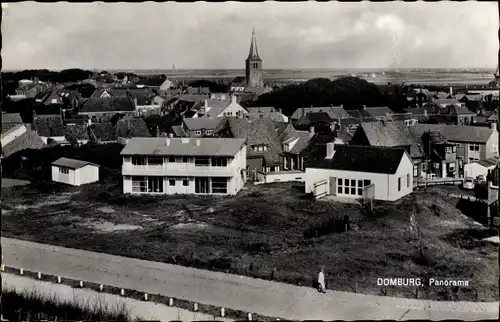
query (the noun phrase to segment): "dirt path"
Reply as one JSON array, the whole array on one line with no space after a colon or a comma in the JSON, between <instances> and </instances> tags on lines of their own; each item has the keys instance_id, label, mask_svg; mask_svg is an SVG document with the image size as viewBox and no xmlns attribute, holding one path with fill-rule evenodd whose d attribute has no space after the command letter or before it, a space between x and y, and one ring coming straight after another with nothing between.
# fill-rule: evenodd
<instances>
[{"instance_id":1,"label":"dirt path","mask_svg":"<svg viewBox=\"0 0 500 322\"><path fill-rule=\"evenodd\" d=\"M332 291L322 294L311 288L303 287L233 275L129 258L35 243L7 238L1 238L5 265L78 279L91 282L117 286L149 293L175 297L207 304L293 320L317 319L326 320L338 319L342 320L371 319L455 319L464 320L495 319L499 316L498 303L442 302L397 298Z\"/></svg>"}]
</instances>

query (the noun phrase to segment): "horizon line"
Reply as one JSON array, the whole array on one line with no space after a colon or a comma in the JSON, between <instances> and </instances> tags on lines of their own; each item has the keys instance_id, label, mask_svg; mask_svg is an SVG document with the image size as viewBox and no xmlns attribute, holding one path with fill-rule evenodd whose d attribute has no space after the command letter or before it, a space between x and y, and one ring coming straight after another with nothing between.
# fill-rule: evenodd
<instances>
[{"instance_id":1,"label":"horizon line","mask_svg":"<svg viewBox=\"0 0 500 322\"><path fill-rule=\"evenodd\" d=\"M300 71L315 70L337 70L341 71L356 70L378 70L396 72L403 70L416 70L421 69L426 70L465 70L469 69L484 70L495 70L495 67L401 67L397 70L393 68L373 67L368 67L364 68L360 67L348 67L340 68L336 67L334 68L270 68L262 69L263 71L270 70L268 71L277 70L296 70ZM69 68L38 68L16 69L10 69L2 68L2 72L11 72L28 71L39 70L58 71L74 69L93 71L148 71L155 70L178 71L183 71L190 70L188 71L205 70L231 70L238 71L245 70L245 68L176 68L175 70L171 68L93 68L71 67Z\"/></svg>"}]
</instances>

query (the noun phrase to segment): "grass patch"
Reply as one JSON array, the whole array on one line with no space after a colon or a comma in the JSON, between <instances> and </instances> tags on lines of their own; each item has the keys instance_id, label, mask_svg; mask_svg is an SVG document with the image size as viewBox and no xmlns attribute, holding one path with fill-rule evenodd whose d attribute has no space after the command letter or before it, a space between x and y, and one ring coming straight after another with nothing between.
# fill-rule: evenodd
<instances>
[{"instance_id":1,"label":"grass patch","mask_svg":"<svg viewBox=\"0 0 500 322\"><path fill-rule=\"evenodd\" d=\"M8 216L2 216L3 236L44 243L236 274L312 287L316 278L317 267L324 266L328 289L351 291L380 295L381 291L376 282L377 277L443 277L469 280L472 287L478 290L477 298L474 291L460 293L463 300L498 300L498 248L490 243L470 243L471 247L452 241L449 236L453 233L461 233L475 241L480 239L470 229L481 229L456 208L457 199L434 192L430 187L425 191L417 192L395 203L375 202L375 212L368 213L358 205L312 200L291 183L279 183L260 185L248 185L236 197L204 197L187 195L136 197L121 194L121 181L117 180L72 188L52 188L33 184L3 191L2 207L11 211ZM142 226L139 230L105 232L94 229L88 223L96 220ZM387 290L389 296L415 297L414 289L395 288ZM357 223L345 232L337 230L335 222L347 215L351 223ZM429 289L427 293L421 292L418 298L443 299L436 289ZM412 215L416 220L420 238L415 240L410 219ZM29 207L21 210L14 207L24 203ZM314 234L306 232L315 229L322 233Z\"/></svg>"},{"instance_id":2,"label":"grass patch","mask_svg":"<svg viewBox=\"0 0 500 322\"><path fill-rule=\"evenodd\" d=\"M104 301L99 299L94 302L88 302L84 304L75 300L62 300L55 295L46 295L36 291L37 290L19 292L12 288L2 288L2 314L4 318L10 321L29 321L52 320L97 321L111 320L118 321L135 321L131 317L129 312L124 304L112 306Z\"/></svg>"}]
</instances>

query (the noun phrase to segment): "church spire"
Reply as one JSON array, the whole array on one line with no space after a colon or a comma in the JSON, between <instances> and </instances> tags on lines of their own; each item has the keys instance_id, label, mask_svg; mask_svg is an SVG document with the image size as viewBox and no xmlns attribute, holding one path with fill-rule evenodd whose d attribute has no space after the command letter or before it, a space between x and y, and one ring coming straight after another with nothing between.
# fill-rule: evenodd
<instances>
[{"instance_id":1,"label":"church spire","mask_svg":"<svg viewBox=\"0 0 500 322\"><path fill-rule=\"evenodd\" d=\"M247 59L252 60L261 60L258 54L257 44L255 35L255 31L253 28L252 35L250 49L249 54Z\"/></svg>"}]
</instances>

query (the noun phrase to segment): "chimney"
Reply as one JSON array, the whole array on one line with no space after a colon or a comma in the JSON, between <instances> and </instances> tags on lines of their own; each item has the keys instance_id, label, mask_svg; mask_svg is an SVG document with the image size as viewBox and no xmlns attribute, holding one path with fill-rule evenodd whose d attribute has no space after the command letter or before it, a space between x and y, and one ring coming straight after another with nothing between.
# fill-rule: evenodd
<instances>
[{"instance_id":1,"label":"chimney","mask_svg":"<svg viewBox=\"0 0 500 322\"><path fill-rule=\"evenodd\" d=\"M165 141L166 146L170 146L170 138L166 138L166 143Z\"/></svg>"},{"instance_id":2,"label":"chimney","mask_svg":"<svg viewBox=\"0 0 500 322\"><path fill-rule=\"evenodd\" d=\"M159 126L157 126L156 129L156 137L159 137L160 135Z\"/></svg>"},{"instance_id":3,"label":"chimney","mask_svg":"<svg viewBox=\"0 0 500 322\"><path fill-rule=\"evenodd\" d=\"M315 132L314 126L311 126L309 130L309 134L312 136L314 136Z\"/></svg>"},{"instance_id":4,"label":"chimney","mask_svg":"<svg viewBox=\"0 0 500 322\"><path fill-rule=\"evenodd\" d=\"M196 146L200 146L201 144L201 140L200 139L196 139Z\"/></svg>"},{"instance_id":5,"label":"chimney","mask_svg":"<svg viewBox=\"0 0 500 322\"><path fill-rule=\"evenodd\" d=\"M236 95L233 95L231 98L231 102L234 103L238 102L236 100Z\"/></svg>"},{"instance_id":6,"label":"chimney","mask_svg":"<svg viewBox=\"0 0 500 322\"><path fill-rule=\"evenodd\" d=\"M490 126L493 131L497 131L497 124L493 122Z\"/></svg>"},{"instance_id":7,"label":"chimney","mask_svg":"<svg viewBox=\"0 0 500 322\"><path fill-rule=\"evenodd\" d=\"M326 148L327 148L326 155L325 159L332 159L333 156L335 152L335 143L333 142L328 142Z\"/></svg>"},{"instance_id":8,"label":"chimney","mask_svg":"<svg viewBox=\"0 0 500 322\"><path fill-rule=\"evenodd\" d=\"M366 105L363 105L362 109L365 110L366 110Z\"/></svg>"},{"instance_id":9,"label":"chimney","mask_svg":"<svg viewBox=\"0 0 500 322\"><path fill-rule=\"evenodd\" d=\"M450 93L448 94L453 95L453 89L450 85L449 92Z\"/></svg>"}]
</instances>

